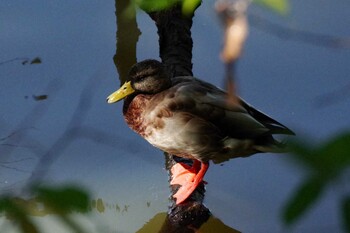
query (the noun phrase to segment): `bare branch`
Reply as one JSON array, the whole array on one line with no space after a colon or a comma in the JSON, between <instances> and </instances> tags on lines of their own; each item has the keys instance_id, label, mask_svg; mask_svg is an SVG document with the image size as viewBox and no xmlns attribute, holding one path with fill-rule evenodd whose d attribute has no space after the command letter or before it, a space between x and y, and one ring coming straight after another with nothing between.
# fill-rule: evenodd
<instances>
[{"instance_id":1,"label":"bare branch","mask_svg":"<svg viewBox=\"0 0 350 233\"><path fill-rule=\"evenodd\" d=\"M308 44L316 46L331 48L336 49L350 49L350 37L338 37L330 35L323 34L306 31L297 29L287 28L269 21L266 19L260 16L252 14L249 14L249 20L251 25L258 29L275 36L285 40L290 40L297 41Z\"/></svg>"}]
</instances>

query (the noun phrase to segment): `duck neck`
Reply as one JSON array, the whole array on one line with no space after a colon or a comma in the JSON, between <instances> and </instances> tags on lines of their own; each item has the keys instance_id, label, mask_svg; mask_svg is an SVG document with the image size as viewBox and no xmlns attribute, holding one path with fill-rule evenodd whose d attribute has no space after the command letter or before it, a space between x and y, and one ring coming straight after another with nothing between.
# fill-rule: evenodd
<instances>
[{"instance_id":1,"label":"duck neck","mask_svg":"<svg viewBox=\"0 0 350 233\"><path fill-rule=\"evenodd\" d=\"M124 99L123 109L123 113L124 115L126 114L133 99L135 98L136 94L132 94L128 96Z\"/></svg>"}]
</instances>

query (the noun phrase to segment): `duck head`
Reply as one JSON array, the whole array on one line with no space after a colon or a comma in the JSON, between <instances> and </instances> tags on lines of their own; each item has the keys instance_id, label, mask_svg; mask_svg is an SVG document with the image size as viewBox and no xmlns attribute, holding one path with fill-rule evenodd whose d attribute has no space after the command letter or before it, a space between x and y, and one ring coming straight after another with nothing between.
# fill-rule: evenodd
<instances>
[{"instance_id":1,"label":"duck head","mask_svg":"<svg viewBox=\"0 0 350 233\"><path fill-rule=\"evenodd\" d=\"M162 63L158 61L149 59L135 64L131 68L128 75L128 81L123 84L119 89L107 97L107 103L114 103L119 101L123 99L127 96L133 94L155 94L160 92L170 87L171 85L171 80L169 75Z\"/></svg>"}]
</instances>

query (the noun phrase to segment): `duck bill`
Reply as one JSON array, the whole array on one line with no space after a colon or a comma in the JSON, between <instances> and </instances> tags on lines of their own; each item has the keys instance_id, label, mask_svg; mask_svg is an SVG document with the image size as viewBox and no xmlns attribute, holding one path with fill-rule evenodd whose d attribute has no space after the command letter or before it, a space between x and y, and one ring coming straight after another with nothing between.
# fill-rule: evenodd
<instances>
[{"instance_id":1,"label":"duck bill","mask_svg":"<svg viewBox=\"0 0 350 233\"><path fill-rule=\"evenodd\" d=\"M109 104L117 102L121 100L127 96L131 94L136 91L132 88L130 80L129 82L124 83L118 90L114 92L110 95L107 97L107 101Z\"/></svg>"}]
</instances>

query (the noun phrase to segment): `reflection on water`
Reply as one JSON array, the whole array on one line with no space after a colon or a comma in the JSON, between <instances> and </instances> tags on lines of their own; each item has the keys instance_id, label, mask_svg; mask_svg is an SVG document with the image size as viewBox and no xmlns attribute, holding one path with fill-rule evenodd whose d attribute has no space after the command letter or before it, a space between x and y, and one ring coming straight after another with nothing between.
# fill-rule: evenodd
<instances>
[{"instance_id":1,"label":"reflection on water","mask_svg":"<svg viewBox=\"0 0 350 233\"><path fill-rule=\"evenodd\" d=\"M91 203L91 207L92 209L96 209L99 213L103 213L105 210L105 206L102 199L100 198L96 199L98 200L92 200Z\"/></svg>"},{"instance_id":2,"label":"reflection on water","mask_svg":"<svg viewBox=\"0 0 350 233\"><path fill-rule=\"evenodd\" d=\"M103 213L108 209L109 210L115 211L122 214L126 213L131 205L129 204L122 204L104 202L101 198L96 199L98 200L92 200L91 203L91 209L96 211L102 214ZM148 207L150 206L150 202L147 202L146 205Z\"/></svg>"},{"instance_id":3,"label":"reflection on water","mask_svg":"<svg viewBox=\"0 0 350 233\"><path fill-rule=\"evenodd\" d=\"M140 229L135 232L140 233L166 233L179 232L183 233L190 232L212 233L213 232L236 233L241 232L226 225L219 219L212 215L198 226L192 220L190 224L182 226L177 224L178 222L174 223L173 219L169 219L169 213L163 212L158 213L152 218L145 223ZM94 203L96 209L100 214L104 214L105 208L104 206L111 211L116 210L117 212L122 214L127 212L130 205L125 205L121 208L118 204L112 204L104 203L102 199L98 199L91 202ZM99 208L97 203L100 203L100 210Z\"/></svg>"},{"instance_id":4,"label":"reflection on water","mask_svg":"<svg viewBox=\"0 0 350 233\"><path fill-rule=\"evenodd\" d=\"M195 227L189 228L187 228L187 230L182 229L181 231L178 231L178 229L173 230L170 230L168 226L165 226L168 224L167 213L163 212L157 214L151 219L139 230L135 233L149 233L153 232L162 233L169 233L182 232L186 233L187 232L192 233L196 232L201 233L212 233L216 232L223 233L239 233L241 232L237 230L230 227L226 225L220 220L212 216L198 229L194 228Z\"/></svg>"},{"instance_id":5,"label":"reflection on water","mask_svg":"<svg viewBox=\"0 0 350 233\"><path fill-rule=\"evenodd\" d=\"M140 233L157 233L155 232L163 233L180 232L184 233L189 232L189 233L200 232L205 233L216 232L235 233L240 232L226 225L220 220L212 215L208 216L208 219L204 219L203 222L197 222L197 223L190 219L183 221L187 224L183 225L178 221L174 222L174 218L169 218L169 213L163 212L158 213L144 224L140 229L135 232ZM69 215L66 216L66 222L75 222L75 229L84 229L84 225L79 226L81 224L81 219L88 216L93 213L101 215L105 215L114 216L115 220L115 221L123 215L128 213L129 208L133 208L131 204L117 204L105 202L101 197L90 201L89 213L84 214L76 210L69 211ZM37 198L28 198L28 199L16 197L10 200L26 212L27 217L39 217L34 223L39 223L41 227L46 226L48 224L52 224L52 217L62 217L62 213L46 204ZM6 214L5 216L7 220L13 223L13 225L20 223L18 216ZM64 230L64 225L60 226L64 222L54 222ZM150 208L150 202L146 202L145 206ZM108 226L98 226L103 227L108 228ZM1 204L0 208L4 208ZM0 218L1 222L4 220ZM114 215L113 212L118 214ZM96 226L96 223L92 223ZM72 219L68 221L67 219Z\"/></svg>"}]
</instances>

